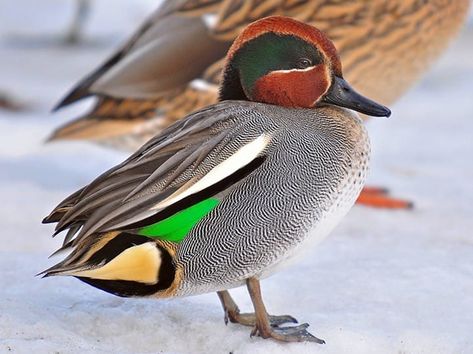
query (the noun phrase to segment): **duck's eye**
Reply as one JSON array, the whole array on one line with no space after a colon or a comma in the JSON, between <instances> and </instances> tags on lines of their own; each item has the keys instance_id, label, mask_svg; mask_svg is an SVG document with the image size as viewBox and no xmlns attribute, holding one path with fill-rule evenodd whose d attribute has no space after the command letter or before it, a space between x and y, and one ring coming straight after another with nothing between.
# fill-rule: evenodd
<instances>
[{"instance_id":1,"label":"duck's eye","mask_svg":"<svg viewBox=\"0 0 473 354\"><path fill-rule=\"evenodd\" d=\"M312 66L312 61L306 58L302 58L298 60L297 64L297 68L300 69L305 69L311 66Z\"/></svg>"}]
</instances>

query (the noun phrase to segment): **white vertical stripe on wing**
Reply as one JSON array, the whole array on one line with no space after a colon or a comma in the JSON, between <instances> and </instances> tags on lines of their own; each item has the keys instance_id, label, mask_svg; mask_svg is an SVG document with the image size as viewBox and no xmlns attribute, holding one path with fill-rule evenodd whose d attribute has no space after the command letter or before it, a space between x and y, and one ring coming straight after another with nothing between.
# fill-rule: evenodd
<instances>
[{"instance_id":1,"label":"white vertical stripe on wing","mask_svg":"<svg viewBox=\"0 0 473 354\"><path fill-rule=\"evenodd\" d=\"M252 161L263 151L270 141L270 137L264 134L263 134L251 142L245 145L228 158L215 167L199 180L189 187L186 184L170 196L153 207L149 210L159 210L167 207L190 195L194 194L207 188L217 183L234 173L241 168L247 165Z\"/></svg>"}]
</instances>

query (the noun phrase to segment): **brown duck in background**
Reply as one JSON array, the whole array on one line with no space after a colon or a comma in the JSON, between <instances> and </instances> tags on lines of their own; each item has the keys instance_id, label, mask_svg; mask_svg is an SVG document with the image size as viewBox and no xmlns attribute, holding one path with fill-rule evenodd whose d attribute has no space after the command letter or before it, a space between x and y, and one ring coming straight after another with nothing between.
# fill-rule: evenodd
<instances>
[{"instance_id":1,"label":"brown duck in background","mask_svg":"<svg viewBox=\"0 0 473 354\"><path fill-rule=\"evenodd\" d=\"M19 102L15 99L13 98L9 95L1 91L0 92L0 110L13 111L13 112L22 111L27 109L27 105L24 104Z\"/></svg>"},{"instance_id":2,"label":"brown duck in background","mask_svg":"<svg viewBox=\"0 0 473 354\"><path fill-rule=\"evenodd\" d=\"M171 1L167 0L113 56L85 78L57 105L56 110L91 95L98 98L92 111L53 132L51 140L66 139L86 139L123 149L135 150L162 129L191 112L216 101L224 56L232 41L245 26L256 19L270 15L286 15L316 26L325 32L335 43L344 64L345 76L359 92L385 104L390 104L415 83L459 31L468 11L469 0L380 0L364 1L342 0L336 3L326 0L299 1L295 0L189 0ZM406 207L410 203L386 198L384 190L366 189L358 202L375 206Z\"/></svg>"}]
</instances>

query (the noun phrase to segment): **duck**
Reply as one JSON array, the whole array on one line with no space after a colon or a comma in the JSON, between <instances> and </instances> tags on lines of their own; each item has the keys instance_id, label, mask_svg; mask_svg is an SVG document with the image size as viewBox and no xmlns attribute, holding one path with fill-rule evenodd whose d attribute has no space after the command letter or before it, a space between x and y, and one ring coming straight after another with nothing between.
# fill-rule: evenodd
<instances>
[{"instance_id":1,"label":"duck","mask_svg":"<svg viewBox=\"0 0 473 354\"><path fill-rule=\"evenodd\" d=\"M341 62L334 45L323 32L312 26L288 17L270 16L253 22L240 33L228 51L218 102L184 117L154 137L128 158L61 202L42 222L56 224L55 234L67 231L61 251L70 250L68 257L40 274L46 276L73 276L97 288L118 296L133 297L171 298L217 292L223 308L225 321L253 327L250 334L285 342L325 342L307 331L308 324L282 326L297 321L290 315L270 316L262 299L260 281L300 257L300 253L324 239L354 204L363 186L368 169L370 153L369 139L362 120L354 111L377 117L390 116L390 110L356 92L343 77ZM242 313L227 290L246 285L253 304L255 313Z\"/></svg>"},{"instance_id":2,"label":"duck","mask_svg":"<svg viewBox=\"0 0 473 354\"><path fill-rule=\"evenodd\" d=\"M121 150L134 151L155 135L177 120L196 110L217 102L225 55L232 42L246 25L259 18L270 15L285 15L316 26L323 31L334 41L344 64L344 73L348 80L361 93L385 104L391 104L417 81L459 31L468 11L469 0L431 0L427 1L399 0L340 0L335 3L327 0L296 1L290 0L236 0L205 1L193 0L173 1L167 0L145 21L131 38L126 42L107 60L78 83L56 106L57 110L89 96L97 98L94 107L86 114L65 124L54 131L48 140L89 140ZM388 196L386 188L366 187L357 202L364 205L386 208L408 209L413 207L412 202Z\"/></svg>"}]
</instances>

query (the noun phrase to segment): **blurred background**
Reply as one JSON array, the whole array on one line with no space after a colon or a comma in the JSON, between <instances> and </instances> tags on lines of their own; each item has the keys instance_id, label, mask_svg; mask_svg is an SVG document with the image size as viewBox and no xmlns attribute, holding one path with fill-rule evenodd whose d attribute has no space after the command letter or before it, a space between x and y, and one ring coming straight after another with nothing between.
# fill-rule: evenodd
<instances>
[{"instance_id":1,"label":"blurred background","mask_svg":"<svg viewBox=\"0 0 473 354\"><path fill-rule=\"evenodd\" d=\"M88 99L53 114L49 111L76 82L96 67L141 24L160 2L148 0L92 0L77 21L78 2L71 0L0 0L0 277L0 352L53 352L105 351L116 352L211 352L215 350L243 352L312 352L313 348L300 344L289 346L249 339L246 329L228 328L223 325L221 310L214 294L173 301L124 300L110 296L71 279L38 279L33 275L54 263L46 257L61 244L61 239L51 239L52 225L41 225L41 220L58 202L108 168L124 159L129 154L84 142L44 142L54 129L87 110L93 102ZM370 184L385 186L395 195L414 201L415 209L408 211L389 211L356 206L330 237L298 265L264 282L267 305L276 312L283 309L312 324L316 335L327 340L324 352L391 353L455 353L472 351L473 259L473 18L472 14L458 37L425 77L392 107L391 119L373 119L368 123L373 149ZM239 288L234 294L244 310L250 308L250 301Z\"/></svg>"}]
</instances>

